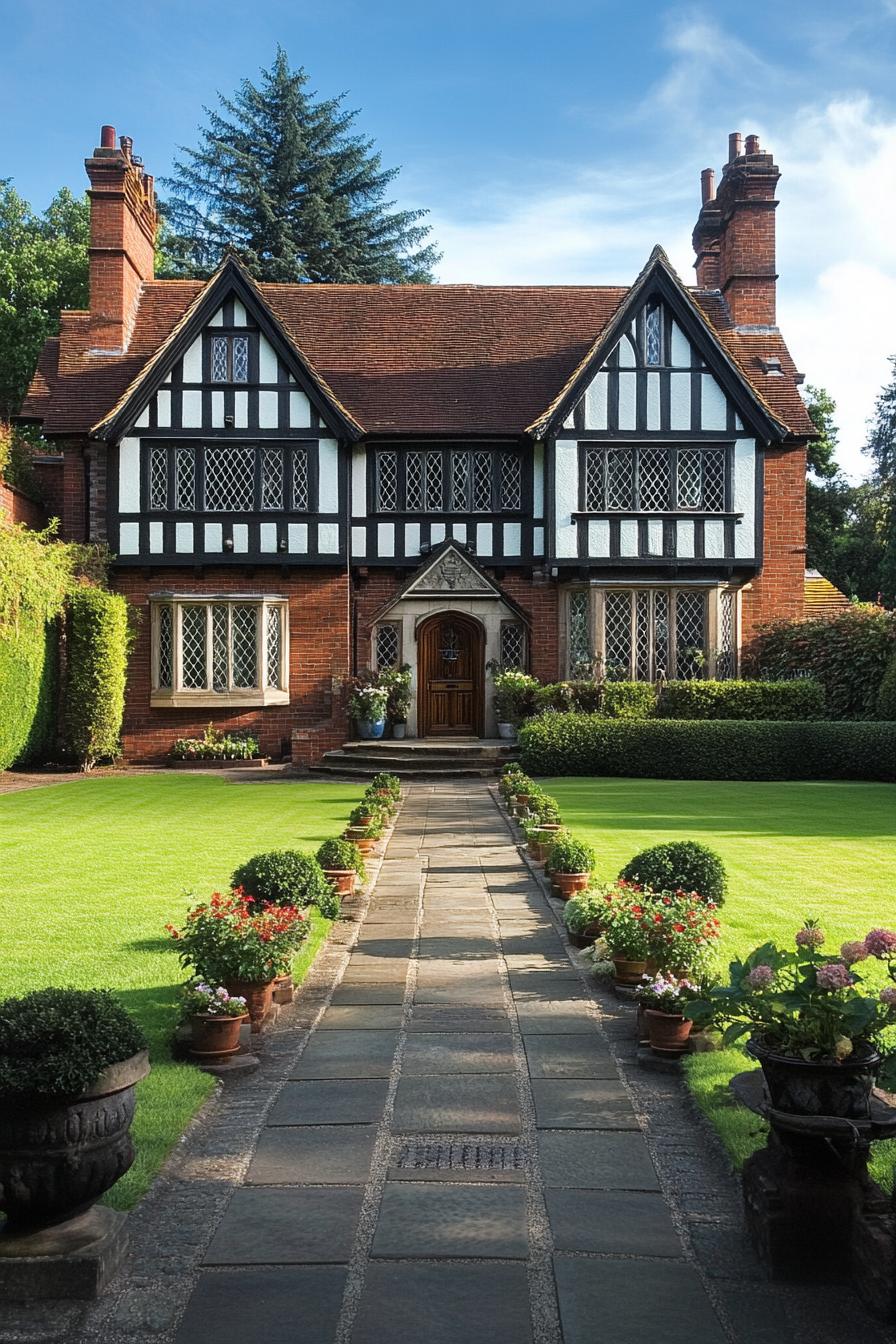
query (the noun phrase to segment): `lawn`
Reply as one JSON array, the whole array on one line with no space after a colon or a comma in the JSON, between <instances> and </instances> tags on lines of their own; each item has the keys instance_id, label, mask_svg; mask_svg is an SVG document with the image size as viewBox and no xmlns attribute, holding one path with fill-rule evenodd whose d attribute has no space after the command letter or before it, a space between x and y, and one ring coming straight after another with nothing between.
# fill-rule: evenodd
<instances>
[{"instance_id":1,"label":"lawn","mask_svg":"<svg viewBox=\"0 0 896 1344\"><path fill-rule=\"evenodd\" d=\"M722 966L733 955L743 955L767 939L789 942L806 915L819 917L833 951L846 939L863 936L871 927L896 924L896 786L845 782L708 782L565 778L539 781L559 802L565 823L597 849L599 878L609 881L640 849L666 840L693 838L708 844L721 855L729 874L729 895L721 915L723 923ZM715 1125L737 1165L765 1141L762 1128L751 1114L729 1102L727 1080L749 1063L740 1051L690 1057L687 1076L697 1101ZM896 1155L896 1141L875 1145L875 1172L884 1183L892 1186Z\"/></svg>"},{"instance_id":2,"label":"lawn","mask_svg":"<svg viewBox=\"0 0 896 1344\"><path fill-rule=\"evenodd\" d=\"M261 778L234 784L214 775L156 774L86 779L0 796L0 852L8 883L0 901L4 934L0 970L0 998L49 985L111 988L140 1021L149 1039L153 1072L139 1087L134 1133L138 1156L134 1166L107 1198L118 1208L128 1208L141 1198L168 1152L214 1085L211 1077L171 1058L170 1041L177 1019L178 987L185 977L172 942L162 933L165 922L179 923L194 892L197 900L226 885L236 865L260 850L289 847L315 849L322 840L340 832L361 791L358 784ZM316 915L311 936L294 965L297 977L303 976L330 924Z\"/></svg>"}]
</instances>

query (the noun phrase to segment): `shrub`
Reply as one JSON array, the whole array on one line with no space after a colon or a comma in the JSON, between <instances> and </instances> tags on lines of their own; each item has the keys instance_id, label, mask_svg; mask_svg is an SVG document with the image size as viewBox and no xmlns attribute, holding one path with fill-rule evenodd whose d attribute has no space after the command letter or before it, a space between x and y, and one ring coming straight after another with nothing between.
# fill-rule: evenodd
<instances>
[{"instance_id":1,"label":"shrub","mask_svg":"<svg viewBox=\"0 0 896 1344\"><path fill-rule=\"evenodd\" d=\"M577 711L598 713L611 718L646 718L653 712L656 698L655 688L649 683L625 681L619 682L570 681L549 684L539 688L534 694L534 709L536 713Z\"/></svg>"},{"instance_id":2,"label":"shrub","mask_svg":"<svg viewBox=\"0 0 896 1344\"><path fill-rule=\"evenodd\" d=\"M409 664L402 664L400 668L379 672L377 680L378 686L386 692L386 716L391 723L406 723L412 700L411 682L412 678L412 670Z\"/></svg>"},{"instance_id":3,"label":"shrub","mask_svg":"<svg viewBox=\"0 0 896 1344\"><path fill-rule=\"evenodd\" d=\"M763 676L774 677L810 676L824 685L828 716L838 719L875 719L878 694L887 667L896 652L896 613L868 604L857 604L833 617L779 624L761 631L754 645L752 659Z\"/></svg>"},{"instance_id":4,"label":"shrub","mask_svg":"<svg viewBox=\"0 0 896 1344\"><path fill-rule=\"evenodd\" d=\"M396 800L400 799L401 787L400 780L397 775L386 772L379 772L373 778L370 785L371 790L388 792Z\"/></svg>"},{"instance_id":5,"label":"shrub","mask_svg":"<svg viewBox=\"0 0 896 1344\"><path fill-rule=\"evenodd\" d=\"M339 838L333 838L324 842L317 851L316 858L322 870L354 870L361 881L366 880L366 871L362 855L355 843Z\"/></svg>"},{"instance_id":6,"label":"shrub","mask_svg":"<svg viewBox=\"0 0 896 1344\"><path fill-rule=\"evenodd\" d=\"M276 904L301 906L316 904L330 895L331 889L316 858L295 850L280 850L258 854L236 869L230 882L234 888L241 888L247 897L258 903L271 902Z\"/></svg>"},{"instance_id":7,"label":"shrub","mask_svg":"<svg viewBox=\"0 0 896 1344\"><path fill-rule=\"evenodd\" d=\"M128 651L130 642L127 601L124 597L98 588L83 586L74 590L69 601L68 663L65 711L66 745L84 770L89 769L99 760L117 756L123 713Z\"/></svg>"},{"instance_id":8,"label":"shrub","mask_svg":"<svg viewBox=\"0 0 896 1344\"><path fill-rule=\"evenodd\" d=\"M595 715L544 715L523 726L520 732L521 759L525 768L542 775L585 775L657 778L769 780L804 779L854 779L896 781L896 724L873 723L729 721L685 722L670 720L639 722L612 722Z\"/></svg>"},{"instance_id":9,"label":"shrub","mask_svg":"<svg viewBox=\"0 0 896 1344\"><path fill-rule=\"evenodd\" d=\"M585 712L599 712L601 701L601 688L599 683L586 681L567 681L547 684L538 688L534 696L534 712L539 713L550 711L559 712L574 710Z\"/></svg>"},{"instance_id":10,"label":"shrub","mask_svg":"<svg viewBox=\"0 0 896 1344\"><path fill-rule=\"evenodd\" d=\"M626 864L619 874L620 878L655 890L697 892L704 901L719 905L723 903L727 888L726 871L719 855L701 842L686 840L656 845L642 851Z\"/></svg>"},{"instance_id":11,"label":"shrub","mask_svg":"<svg viewBox=\"0 0 896 1344\"><path fill-rule=\"evenodd\" d=\"M571 933L581 936L590 925L602 925L604 915L607 905L607 899L603 889L591 888L573 895L565 904L563 911L564 922Z\"/></svg>"},{"instance_id":12,"label":"shrub","mask_svg":"<svg viewBox=\"0 0 896 1344\"><path fill-rule=\"evenodd\" d=\"M224 894L215 892L208 901L189 909L182 929L166 924L166 931L177 944L180 961L204 981L216 985L236 981L267 984L279 975L290 971L294 954L308 935L308 927L304 916L295 905L254 904L239 890Z\"/></svg>"},{"instance_id":13,"label":"shrub","mask_svg":"<svg viewBox=\"0 0 896 1344\"><path fill-rule=\"evenodd\" d=\"M0 1096L20 1100L60 1099L78 1096L93 1085L104 1069L148 1048L143 1032L110 991L49 988L0 1002Z\"/></svg>"},{"instance_id":14,"label":"shrub","mask_svg":"<svg viewBox=\"0 0 896 1344\"><path fill-rule=\"evenodd\" d=\"M670 681L662 688L656 711L658 717L681 720L737 719L741 720L792 721L825 718L825 701L824 690L820 683L805 677L786 681L735 680L725 681L701 680Z\"/></svg>"},{"instance_id":15,"label":"shrub","mask_svg":"<svg viewBox=\"0 0 896 1344\"><path fill-rule=\"evenodd\" d=\"M601 711L605 717L617 719L646 719L654 712L656 703L656 689L652 684L643 682L608 682L604 684Z\"/></svg>"},{"instance_id":16,"label":"shrub","mask_svg":"<svg viewBox=\"0 0 896 1344\"><path fill-rule=\"evenodd\" d=\"M896 653L888 665L879 690L877 702L877 717L881 720L891 721L896 720Z\"/></svg>"},{"instance_id":17,"label":"shrub","mask_svg":"<svg viewBox=\"0 0 896 1344\"><path fill-rule=\"evenodd\" d=\"M535 697L540 687L537 679L518 670L497 671L494 678L494 707L497 721L517 725L534 712Z\"/></svg>"},{"instance_id":18,"label":"shrub","mask_svg":"<svg viewBox=\"0 0 896 1344\"><path fill-rule=\"evenodd\" d=\"M595 852L590 846L567 835L561 835L551 847L550 856L551 871L561 873L591 873L595 867L596 859Z\"/></svg>"},{"instance_id":19,"label":"shrub","mask_svg":"<svg viewBox=\"0 0 896 1344\"><path fill-rule=\"evenodd\" d=\"M169 754L173 759L184 760L245 760L257 758L259 752L259 744L256 738L248 734L231 734L216 730L213 724L209 723L201 738L180 738L176 740Z\"/></svg>"}]
</instances>

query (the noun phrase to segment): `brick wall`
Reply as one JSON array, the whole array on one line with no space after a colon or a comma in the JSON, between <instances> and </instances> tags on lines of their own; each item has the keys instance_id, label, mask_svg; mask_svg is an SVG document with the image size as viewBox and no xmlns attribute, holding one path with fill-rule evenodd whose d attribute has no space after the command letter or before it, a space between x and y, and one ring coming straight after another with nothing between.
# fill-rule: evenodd
<instances>
[{"instance_id":1,"label":"brick wall","mask_svg":"<svg viewBox=\"0 0 896 1344\"><path fill-rule=\"evenodd\" d=\"M285 572L276 568L258 568L248 573L208 568L199 582L195 569L157 571L151 574L136 569L113 574L113 588L126 595L139 615L138 635L130 657L123 731L124 757L135 760L163 758L177 737L199 735L210 721L220 729L250 732L258 737L263 753L278 756L296 734L312 743L306 759L316 759L322 751L345 739L347 727L341 688L349 670L348 579L344 572L327 569ZM249 591L282 595L289 599L290 659L290 704L216 711L212 706L182 709L150 708L150 633L149 594L165 590L208 594Z\"/></svg>"},{"instance_id":2,"label":"brick wall","mask_svg":"<svg viewBox=\"0 0 896 1344\"><path fill-rule=\"evenodd\" d=\"M47 513L43 505L33 500L14 487L0 480L0 515L13 524L21 524L35 530L41 530L47 525Z\"/></svg>"},{"instance_id":3,"label":"brick wall","mask_svg":"<svg viewBox=\"0 0 896 1344\"><path fill-rule=\"evenodd\" d=\"M62 456L47 455L33 458L32 465L41 491L46 504L46 513L48 518L56 518L62 521L64 512L64 460Z\"/></svg>"},{"instance_id":4,"label":"brick wall","mask_svg":"<svg viewBox=\"0 0 896 1344\"><path fill-rule=\"evenodd\" d=\"M763 536L764 554L762 570L743 595L742 614L742 641L745 650L759 626L774 620L802 617L804 596L805 546L805 499L806 453L805 448L765 451L764 486L764 521Z\"/></svg>"}]
</instances>

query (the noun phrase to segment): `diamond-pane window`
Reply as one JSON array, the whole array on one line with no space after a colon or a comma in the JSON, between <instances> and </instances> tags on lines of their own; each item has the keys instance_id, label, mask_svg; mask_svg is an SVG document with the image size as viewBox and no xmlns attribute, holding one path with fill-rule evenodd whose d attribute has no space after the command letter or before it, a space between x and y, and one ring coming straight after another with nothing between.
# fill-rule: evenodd
<instances>
[{"instance_id":1,"label":"diamond-pane window","mask_svg":"<svg viewBox=\"0 0 896 1344\"><path fill-rule=\"evenodd\" d=\"M398 626L393 624L382 624L377 627L376 636L376 664L378 672L391 669L398 667L400 642Z\"/></svg>"},{"instance_id":2,"label":"diamond-pane window","mask_svg":"<svg viewBox=\"0 0 896 1344\"><path fill-rule=\"evenodd\" d=\"M604 472L605 454L603 449L597 448L587 448L585 454L585 509L591 511L599 511L605 508L604 484Z\"/></svg>"},{"instance_id":3,"label":"diamond-pane window","mask_svg":"<svg viewBox=\"0 0 896 1344\"><path fill-rule=\"evenodd\" d=\"M697 509L701 507L702 499L702 468L701 464L702 454L700 450L680 449L678 453L677 468L677 503L679 508L688 509Z\"/></svg>"},{"instance_id":4,"label":"diamond-pane window","mask_svg":"<svg viewBox=\"0 0 896 1344\"><path fill-rule=\"evenodd\" d=\"M454 512L466 512L469 507L469 454L462 452L454 452L451 456L451 507Z\"/></svg>"},{"instance_id":5,"label":"diamond-pane window","mask_svg":"<svg viewBox=\"0 0 896 1344\"><path fill-rule=\"evenodd\" d=\"M257 655L258 609L254 606L241 604L231 607L232 674L234 686L238 688L251 688L257 686Z\"/></svg>"},{"instance_id":6,"label":"diamond-pane window","mask_svg":"<svg viewBox=\"0 0 896 1344\"><path fill-rule=\"evenodd\" d=\"M206 639L207 635L207 608L202 605L184 605L181 610L181 677L183 686L188 689L205 689L207 685Z\"/></svg>"},{"instance_id":7,"label":"diamond-pane window","mask_svg":"<svg viewBox=\"0 0 896 1344\"><path fill-rule=\"evenodd\" d=\"M611 591L606 594L604 623L605 627L605 646L604 651L606 675L611 680L624 680L631 677L632 653L632 593L627 591Z\"/></svg>"},{"instance_id":8,"label":"diamond-pane window","mask_svg":"<svg viewBox=\"0 0 896 1344\"><path fill-rule=\"evenodd\" d=\"M662 308L655 303L647 308L645 320L645 361L647 365L660 365L662 361Z\"/></svg>"},{"instance_id":9,"label":"diamond-pane window","mask_svg":"<svg viewBox=\"0 0 896 1344\"><path fill-rule=\"evenodd\" d=\"M639 591L636 596L636 680L651 681L651 651L652 647L651 634L651 593L647 591Z\"/></svg>"},{"instance_id":10,"label":"diamond-pane window","mask_svg":"<svg viewBox=\"0 0 896 1344\"><path fill-rule=\"evenodd\" d=\"M377 470L377 507L379 511L391 512L397 510L397 454L393 451L382 451L377 454L376 460Z\"/></svg>"},{"instance_id":11,"label":"diamond-pane window","mask_svg":"<svg viewBox=\"0 0 896 1344\"><path fill-rule=\"evenodd\" d=\"M294 450L293 455L292 508L297 512L307 512L310 506L309 466L307 450Z\"/></svg>"},{"instance_id":12,"label":"diamond-pane window","mask_svg":"<svg viewBox=\"0 0 896 1344\"><path fill-rule=\"evenodd\" d=\"M166 509L168 505L168 450L161 446L153 446L150 453L150 509Z\"/></svg>"},{"instance_id":13,"label":"diamond-pane window","mask_svg":"<svg viewBox=\"0 0 896 1344\"><path fill-rule=\"evenodd\" d=\"M215 604L212 609L212 683L214 691L226 691L228 684L228 606L221 604Z\"/></svg>"},{"instance_id":14,"label":"diamond-pane window","mask_svg":"<svg viewBox=\"0 0 896 1344\"><path fill-rule=\"evenodd\" d=\"M192 447L177 449L175 455L175 483L176 509L190 511L195 510L195 455Z\"/></svg>"},{"instance_id":15,"label":"diamond-pane window","mask_svg":"<svg viewBox=\"0 0 896 1344\"><path fill-rule=\"evenodd\" d=\"M262 510L283 510L283 454L282 449L275 447L267 447L262 450L261 480L262 492Z\"/></svg>"},{"instance_id":16,"label":"diamond-pane window","mask_svg":"<svg viewBox=\"0 0 896 1344\"><path fill-rule=\"evenodd\" d=\"M490 512L492 508L492 476L491 469L492 455L487 452L474 452L473 457L472 510L478 512Z\"/></svg>"},{"instance_id":17,"label":"diamond-pane window","mask_svg":"<svg viewBox=\"0 0 896 1344\"><path fill-rule=\"evenodd\" d=\"M719 648L717 652L715 675L718 680L730 679L734 674L734 652L735 642L734 619L734 593L728 589L723 589L720 594L719 623Z\"/></svg>"},{"instance_id":18,"label":"diamond-pane window","mask_svg":"<svg viewBox=\"0 0 896 1344\"><path fill-rule=\"evenodd\" d=\"M228 382L229 364L229 344L227 336L213 336L211 344L211 380L217 382Z\"/></svg>"},{"instance_id":19,"label":"diamond-pane window","mask_svg":"<svg viewBox=\"0 0 896 1344\"><path fill-rule=\"evenodd\" d=\"M409 452L406 461L406 510L416 512L424 511L425 506L425 479L426 475L425 456L422 452Z\"/></svg>"},{"instance_id":20,"label":"diamond-pane window","mask_svg":"<svg viewBox=\"0 0 896 1344\"><path fill-rule=\"evenodd\" d=\"M587 590L577 590L570 593L568 601L568 652L569 674L573 678L589 676L592 670L593 656L591 644L589 594Z\"/></svg>"},{"instance_id":21,"label":"diamond-pane window","mask_svg":"<svg viewBox=\"0 0 896 1344\"><path fill-rule=\"evenodd\" d=\"M279 689L281 680L281 663L282 641L281 632L282 612L279 607L269 606L266 613L267 665L267 685L272 688Z\"/></svg>"},{"instance_id":22,"label":"diamond-pane window","mask_svg":"<svg viewBox=\"0 0 896 1344\"><path fill-rule=\"evenodd\" d=\"M669 596L665 590L658 590L653 593L653 612L654 620L653 643L653 678L665 677L669 664L669 627L668 612Z\"/></svg>"},{"instance_id":23,"label":"diamond-pane window","mask_svg":"<svg viewBox=\"0 0 896 1344\"><path fill-rule=\"evenodd\" d=\"M504 622L501 627L500 663L503 669L523 669L525 664L525 633L523 625L519 623Z\"/></svg>"},{"instance_id":24,"label":"diamond-pane window","mask_svg":"<svg viewBox=\"0 0 896 1344\"><path fill-rule=\"evenodd\" d=\"M514 452L502 452L501 457L501 487L500 508L505 511L512 511L519 510L522 504L521 495L521 465L519 456Z\"/></svg>"},{"instance_id":25,"label":"diamond-pane window","mask_svg":"<svg viewBox=\"0 0 896 1344\"><path fill-rule=\"evenodd\" d=\"M431 512L440 512L443 508L443 480L442 457L441 452L426 453L426 509Z\"/></svg>"},{"instance_id":26,"label":"diamond-pane window","mask_svg":"<svg viewBox=\"0 0 896 1344\"><path fill-rule=\"evenodd\" d=\"M249 336L233 336L232 341L232 382L247 382L249 374Z\"/></svg>"},{"instance_id":27,"label":"diamond-pane window","mask_svg":"<svg viewBox=\"0 0 896 1344\"><path fill-rule=\"evenodd\" d=\"M664 449L642 449L639 455L639 504L642 511L668 510L670 502L671 468L669 453Z\"/></svg>"},{"instance_id":28,"label":"diamond-pane window","mask_svg":"<svg viewBox=\"0 0 896 1344\"><path fill-rule=\"evenodd\" d=\"M255 485L255 448L247 446L228 445L221 447L207 447L205 451L205 507L207 511L222 511L231 512L250 511L254 508Z\"/></svg>"},{"instance_id":29,"label":"diamond-pane window","mask_svg":"<svg viewBox=\"0 0 896 1344\"><path fill-rule=\"evenodd\" d=\"M706 596L704 592L681 590L677 593L675 605L676 659L676 676L680 679L694 679L702 676L705 659L706 625Z\"/></svg>"},{"instance_id":30,"label":"diamond-pane window","mask_svg":"<svg viewBox=\"0 0 896 1344\"><path fill-rule=\"evenodd\" d=\"M705 450L703 457L703 507L706 511L723 512L725 507L725 458L724 449Z\"/></svg>"},{"instance_id":31,"label":"diamond-pane window","mask_svg":"<svg viewBox=\"0 0 896 1344\"><path fill-rule=\"evenodd\" d=\"M634 451L629 449L607 451L606 482L606 508L613 510L632 510L634 506Z\"/></svg>"},{"instance_id":32,"label":"diamond-pane window","mask_svg":"<svg viewBox=\"0 0 896 1344\"><path fill-rule=\"evenodd\" d=\"M162 689L171 689L173 680L173 645L172 608L168 605L160 607L159 612L157 640L157 686Z\"/></svg>"}]
</instances>

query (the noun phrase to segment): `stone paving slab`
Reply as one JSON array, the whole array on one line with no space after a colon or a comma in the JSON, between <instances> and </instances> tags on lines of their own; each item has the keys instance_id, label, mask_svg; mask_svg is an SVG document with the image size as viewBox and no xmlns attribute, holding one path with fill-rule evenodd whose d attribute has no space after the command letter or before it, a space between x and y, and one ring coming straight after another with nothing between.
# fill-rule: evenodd
<instances>
[{"instance_id":1,"label":"stone paving slab","mask_svg":"<svg viewBox=\"0 0 896 1344\"><path fill-rule=\"evenodd\" d=\"M417 1075L514 1073L516 1068L512 1042L507 1034L481 1032L472 1036L468 1033L451 1034L447 1032L427 1034L420 1032L409 1037L405 1046L401 1074L405 1078Z\"/></svg>"},{"instance_id":2,"label":"stone paving slab","mask_svg":"<svg viewBox=\"0 0 896 1344\"><path fill-rule=\"evenodd\" d=\"M538 1133L538 1146L542 1171L546 1187L555 1186L588 1189L629 1190L659 1190L659 1182L645 1142L641 1134L618 1132L543 1130Z\"/></svg>"},{"instance_id":3,"label":"stone paving slab","mask_svg":"<svg viewBox=\"0 0 896 1344\"><path fill-rule=\"evenodd\" d=\"M397 1258L420 1257L426 1258L453 1257L523 1259L528 1257L528 1231L525 1190L517 1185L482 1185L389 1183L385 1189L372 1250L372 1256Z\"/></svg>"},{"instance_id":4,"label":"stone paving slab","mask_svg":"<svg viewBox=\"0 0 896 1344\"><path fill-rule=\"evenodd\" d=\"M331 1344L338 1323L346 1281L346 1268L334 1265L304 1265L279 1268L240 1269L201 1273L176 1337L176 1344L194 1344L203 1339L219 1344L253 1344L254 1341L283 1339L285 1323L299 1318L302 1344Z\"/></svg>"},{"instance_id":5,"label":"stone paving slab","mask_svg":"<svg viewBox=\"0 0 896 1344\"><path fill-rule=\"evenodd\" d=\"M317 1028L322 1031L345 1030L397 1030L402 1022L403 1010L400 1003L393 1005L335 1005L331 1004Z\"/></svg>"},{"instance_id":6,"label":"stone paving slab","mask_svg":"<svg viewBox=\"0 0 896 1344\"><path fill-rule=\"evenodd\" d=\"M523 1040L531 1079L548 1078L618 1078L618 1072L615 1062L607 1047L596 1037L587 1037L581 1034L544 1034L529 1034Z\"/></svg>"},{"instance_id":7,"label":"stone paving slab","mask_svg":"<svg viewBox=\"0 0 896 1344\"><path fill-rule=\"evenodd\" d=\"M329 1031L315 1035L291 1072L291 1078L389 1078L398 1041L398 1033L394 1031Z\"/></svg>"},{"instance_id":8,"label":"stone paving slab","mask_svg":"<svg viewBox=\"0 0 896 1344\"><path fill-rule=\"evenodd\" d=\"M636 1256L682 1258L682 1244L672 1222L666 1201L660 1193L579 1189L547 1189L546 1202L555 1248L562 1252L582 1252Z\"/></svg>"},{"instance_id":9,"label":"stone paving slab","mask_svg":"<svg viewBox=\"0 0 896 1344\"><path fill-rule=\"evenodd\" d=\"M484 984L480 982L471 986L468 982L427 985L417 985L414 996L414 1004L461 1006L465 1005L498 1008L504 1006L504 992L499 978L493 978Z\"/></svg>"},{"instance_id":10,"label":"stone paving slab","mask_svg":"<svg viewBox=\"0 0 896 1344\"><path fill-rule=\"evenodd\" d=\"M376 1124L382 1119L388 1092L388 1079L369 1079L289 1081L285 1083L268 1116L267 1126L292 1125L329 1125Z\"/></svg>"},{"instance_id":11,"label":"stone paving slab","mask_svg":"<svg viewBox=\"0 0 896 1344\"><path fill-rule=\"evenodd\" d=\"M395 1102L393 1124L397 1132L470 1133L516 1134L521 1130L521 1118L515 1081L512 1075L491 1076L471 1074L457 1074L443 1077L402 1077L399 1082Z\"/></svg>"},{"instance_id":12,"label":"stone paving slab","mask_svg":"<svg viewBox=\"0 0 896 1344\"><path fill-rule=\"evenodd\" d=\"M363 1186L338 1188L240 1188L236 1190L204 1258L205 1265L333 1263L346 1263L350 1258L363 1197Z\"/></svg>"},{"instance_id":13,"label":"stone paving slab","mask_svg":"<svg viewBox=\"0 0 896 1344\"><path fill-rule=\"evenodd\" d=\"M341 984L334 990L331 1001L332 1005L362 1004L367 1005L401 1005L404 999L405 989L403 985L378 984L363 983Z\"/></svg>"},{"instance_id":14,"label":"stone paving slab","mask_svg":"<svg viewBox=\"0 0 896 1344\"><path fill-rule=\"evenodd\" d=\"M532 1089L535 1103L536 1123L539 1128L556 1128L616 1130L639 1130L627 1093L617 1080L552 1078L548 1079L532 1079Z\"/></svg>"},{"instance_id":15,"label":"stone paving slab","mask_svg":"<svg viewBox=\"0 0 896 1344\"><path fill-rule=\"evenodd\" d=\"M444 1265L409 1262L400 1264L370 1264L350 1344L465 1344L531 1344L532 1339L527 1276L524 1264L476 1264Z\"/></svg>"},{"instance_id":16,"label":"stone paving slab","mask_svg":"<svg viewBox=\"0 0 896 1344\"><path fill-rule=\"evenodd\" d=\"M479 1006L457 1006L453 1003L443 1004L415 1003L408 1026L409 1033L419 1033L445 1032L452 1033L511 1033L511 1024L509 1015L503 1007L490 1008Z\"/></svg>"},{"instance_id":17,"label":"stone paving slab","mask_svg":"<svg viewBox=\"0 0 896 1344\"><path fill-rule=\"evenodd\" d=\"M248 1185L282 1185L295 1183L316 1184L365 1184L368 1178L376 1133L374 1125L268 1127L262 1133L246 1177Z\"/></svg>"},{"instance_id":18,"label":"stone paving slab","mask_svg":"<svg viewBox=\"0 0 896 1344\"><path fill-rule=\"evenodd\" d=\"M599 1337L609 1340L636 1340L661 1336L663 1344L726 1344L726 1336L693 1267L682 1263L654 1263L642 1260L613 1262L590 1259L568 1258L557 1255L554 1264L558 1292L564 1344L594 1344Z\"/></svg>"}]
</instances>

